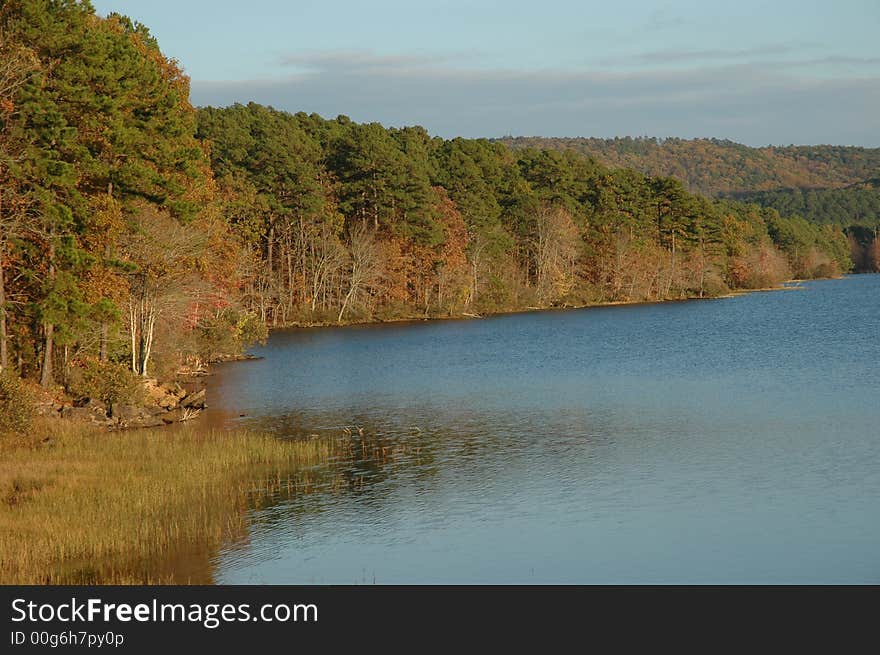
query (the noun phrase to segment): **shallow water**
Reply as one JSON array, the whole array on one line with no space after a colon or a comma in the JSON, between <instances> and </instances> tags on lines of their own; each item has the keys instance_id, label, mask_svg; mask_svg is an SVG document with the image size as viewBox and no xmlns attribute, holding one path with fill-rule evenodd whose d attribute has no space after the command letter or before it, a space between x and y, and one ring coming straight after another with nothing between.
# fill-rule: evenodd
<instances>
[{"instance_id":1,"label":"shallow water","mask_svg":"<svg viewBox=\"0 0 880 655\"><path fill-rule=\"evenodd\" d=\"M350 452L335 464L338 483L254 510L248 540L227 546L212 562L219 583L753 583L880 582L880 379L879 375L880 275L805 283L798 289L713 300L516 314L482 320L279 331L253 353L265 359L219 365L209 387L207 422L269 429L284 437L336 435Z\"/></svg>"}]
</instances>

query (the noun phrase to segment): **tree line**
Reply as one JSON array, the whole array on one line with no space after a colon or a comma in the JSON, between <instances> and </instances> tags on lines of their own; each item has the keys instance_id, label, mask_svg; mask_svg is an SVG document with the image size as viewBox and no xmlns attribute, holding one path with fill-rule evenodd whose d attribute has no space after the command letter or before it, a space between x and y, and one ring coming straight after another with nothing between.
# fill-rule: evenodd
<instances>
[{"instance_id":1,"label":"tree line","mask_svg":"<svg viewBox=\"0 0 880 655\"><path fill-rule=\"evenodd\" d=\"M609 167L577 152L531 148L515 149L484 139L440 139L417 127L392 128L303 113L291 114L256 104L196 109L190 104L188 82L177 63L164 56L146 27L117 14L99 18L88 2L73 0L7 0L0 12L0 366L6 372L70 388L89 375L115 367L142 376L171 374L183 365L237 351L275 326L474 314L527 308L717 296L731 289L770 287L788 278L832 276L851 268L847 238L838 225L812 223L760 205L694 195L674 178Z\"/></svg>"},{"instance_id":2,"label":"tree line","mask_svg":"<svg viewBox=\"0 0 880 655\"><path fill-rule=\"evenodd\" d=\"M799 216L818 224L834 223L843 227L848 237L851 258L856 272L880 272L880 242L877 238L877 226L880 221L880 192L877 175L880 165L880 148L823 145L811 146L771 146L755 148L724 139L660 139L651 137L583 138L504 137L500 142L517 149L534 147L574 151L595 158L607 166L632 168L651 176L670 176L682 180L689 191L713 197L735 199L775 209L784 216Z\"/></svg>"},{"instance_id":3,"label":"tree line","mask_svg":"<svg viewBox=\"0 0 880 655\"><path fill-rule=\"evenodd\" d=\"M823 145L751 147L725 139L695 139L639 137L619 137L611 139L585 138L507 137L499 141L515 148L533 147L572 150L593 157L608 166L633 168L647 175L677 177L692 192L712 196L769 191L777 189L807 189L842 188L876 176L880 166L880 148Z\"/></svg>"},{"instance_id":4,"label":"tree line","mask_svg":"<svg viewBox=\"0 0 880 655\"><path fill-rule=\"evenodd\" d=\"M873 178L864 182L839 189L780 189L769 191L733 194L738 199L773 208L785 215L799 215L813 223L833 223L843 226L850 242L851 256L856 272L880 272L880 241L877 237L880 226L880 178Z\"/></svg>"}]
</instances>

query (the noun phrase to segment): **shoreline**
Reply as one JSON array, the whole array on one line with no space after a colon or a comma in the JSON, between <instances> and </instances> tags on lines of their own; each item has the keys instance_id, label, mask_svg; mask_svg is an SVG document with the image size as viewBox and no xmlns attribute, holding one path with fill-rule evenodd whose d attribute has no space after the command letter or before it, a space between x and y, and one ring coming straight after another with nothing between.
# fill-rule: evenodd
<instances>
[{"instance_id":1,"label":"shoreline","mask_svg":"<svg viewBox=\"0 0 880 655\"><path fill-rule=\"evenodd\" d=\"M248 509L271 503L275 494L308 493L318 488L317 481L340 485L330 464L346 454L335 434L312 438L279 439L273 434L240 427L216 428L199 420L172 431L140 429L114 435L96 425L91 426L60 418L36 423L28 443L6 445L0 473L0 489L7 502L0 510L0 533L0 578L10 583L51 584L213 584L211 558L224 543L247 537L250 526L247 520ZM793 279L778 287L742 291L725 297L800 288ZM644 303L609 303L561 310L630 304L658 304L669 300ZM107 479L126 479L127 484L105 487ZM259 359L251 354L235 360ZM548 310L528 309L521 313Z\"/></svg>"},{"instance_id":2,"label":"shoreline","mask_svg":"<svg viewBox=\"0 0 880 655\"><path fill-rule=\"evenodd\" d=\"M537 307L528 307L520 309L500 310L482 314L470 313L463 313L447 316L409 316L383 319L379 318L337 322L292 322L288 324L268 327L269 333L297 329L305 330L330 328L371 327L402 324L416 324L440 321L459 321L482 320L512 315L546 312L567 311L620 306L657 305L668 303L681 303L695 301L708 301L726 299L761 292L782 291L799 289L801 283L824 280L834 280L845 279L846 275L836 277L786 280L777 286L735 290L716 296L694 296L654 300L632 300L604 301L579 305L572 305ZM250 359L259 359L260 357L247 354L239 357L226 358L209 362L210 365L232 361L242 361ZM797 282L797 286L787 286Z\"/></svg>"},{"instance_id":3,"label":"shoreline","mask_svg":"<svg viewBox=\"0 0 880 655\"><path fill-rule=\"evenodd\" d=\"M148 403L131 407L129 420L115 422L105 420L109 412L100 413L94 416L89 415L85 408L80 409L71 403L66 403L56 406L50 417L45 412L41 415L63 423L78 422L92 424L106 432L159 428L190 422L197 423L207 406L205 400L213 367L220 364L263 359L263 357L246 352L234 355L223 355L205 363L203 368L196 372L179 376L173 381L144 380L145 386L155 388L188 386L187 395L176 399L173 405L166 408L164 414ZM352 328L367 329L388 326L407 326L442 321L471 321L542 312L557 312L614 307L648 305L729 299L754 293L801 289L801 283L815 280L789 279L777 286L752 289L733 290L719 296L691 297L656 300L631 300L607 301L578 305L535 307L498 311L482 314L464 313L448 316L407 316L384 319L371 319L359 321L296 323L268 328L269 333L293 330L319 330L337 328ZM815 278L819 280L845 279L846 275L833 278ZM190 395L195 396L193 406L187 407Z\"/></svg>"}]
</instances>

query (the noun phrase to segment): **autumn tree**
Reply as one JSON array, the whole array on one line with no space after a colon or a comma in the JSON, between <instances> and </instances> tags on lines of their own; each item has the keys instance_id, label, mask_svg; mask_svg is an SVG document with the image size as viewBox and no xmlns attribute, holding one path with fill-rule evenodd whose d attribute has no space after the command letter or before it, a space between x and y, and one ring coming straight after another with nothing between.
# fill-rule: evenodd
<instances>
[{"instance_id":1,"label":"autumn tree","mask_svg":"<svg viewBox=\"0 0 880 655\"><path fill-rule=\"evenodd\" d=\"M382 254L382 249L375 229L365 221L354 225L349 234L349 260L347 264L346 289L336 322L341 322L347 311L369 311L371 307L370 299L377 291L382 281L385 269Z\"/></svg>"},{"instance_id":2,"label":"autumn tree","mask_svg":"<svg viewBox=\"0 0 880 655\"><path fill-rule=\"evenodd\" d=\"M38 62L33 52L16 42L5 31L0 31L0 374L8 368L9 360L6 279L5 271L10 240L21 236L25 229L26 201L21 195L15 170L22 154L20 145L11 135L11 126L19 116L16 105L18 91L38 68Z\"/></svg>"},{"instance_id":3,"label":"autumn tree","mask_svg":"<svg viewBox=\"0 0 880 655\"><path fill-rule=\"evenodd\" d=\"M537 224L537 241L535 245L537 277L537 292L540 303L551 304L567 296L572 290L576 282L577 274L576 268L580 241L578 230L570 214L561 207L543 205L538 209Z\"/></svg>"}]
</instances>

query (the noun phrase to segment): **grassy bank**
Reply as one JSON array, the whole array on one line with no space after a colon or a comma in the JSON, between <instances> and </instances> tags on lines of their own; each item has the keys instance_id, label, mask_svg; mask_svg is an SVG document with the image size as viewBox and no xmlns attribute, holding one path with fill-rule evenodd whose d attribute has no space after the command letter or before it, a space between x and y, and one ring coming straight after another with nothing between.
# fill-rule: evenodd
<instances>
[{"instance_id":1,"label":"grassy bank","mask_svg":"<svg viewBox=\"0 0 880 655\"><path fill-rule=\"evenodd\" d=\"M92 427L56 420L37 424L27 440L0 440L0 584L82 583L211 583L210 557L221 544L247 536L246 509L272 496L310 486L332 454L333 445L327 441L288 442L255 433L207 431L194 428L108 433Z\"/></svg>"}]
</instances>

